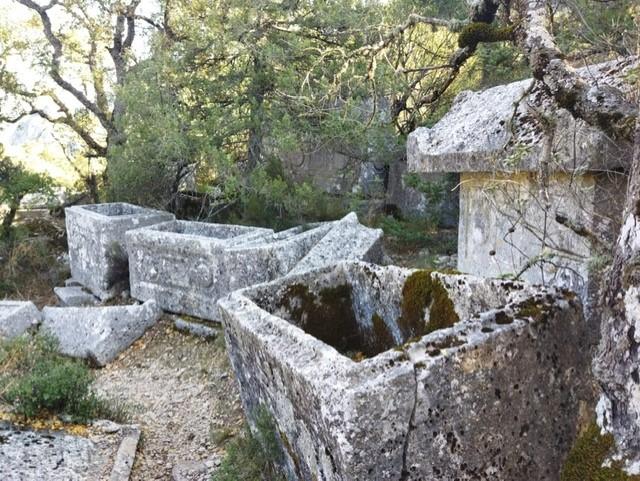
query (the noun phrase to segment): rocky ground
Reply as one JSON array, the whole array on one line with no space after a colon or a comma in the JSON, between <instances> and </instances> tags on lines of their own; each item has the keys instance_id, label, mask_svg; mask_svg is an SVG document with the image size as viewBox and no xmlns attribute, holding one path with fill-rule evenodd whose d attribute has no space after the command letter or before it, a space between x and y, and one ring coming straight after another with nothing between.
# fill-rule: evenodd
<instances>
[{"instance_id":1,"label":"rocky ground","mask_svg":"<svg viewBox=\"0 0 640 481\"><path fill-rule=\"evenodd\" d=\"M222 456L225 441L239 431L243 419L237 386L225 351L223 339L207 340L177 331L166 317L150 330L115 361L97 372L96 389L115 402L123 404L130 417L129 422L140 425L142 437L131 476L132 481L164 480L173 479L172 472L186 471L215 466ZM176 479L191 479L185 476Z\"/></svg>"}]
</instances>

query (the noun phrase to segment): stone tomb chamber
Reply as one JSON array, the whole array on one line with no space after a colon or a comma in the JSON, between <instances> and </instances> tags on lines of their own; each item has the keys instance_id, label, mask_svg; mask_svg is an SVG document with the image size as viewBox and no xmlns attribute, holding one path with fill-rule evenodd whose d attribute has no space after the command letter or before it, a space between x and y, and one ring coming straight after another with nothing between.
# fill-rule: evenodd
<instances>
[{"instance_id":1,"label":"stone tomb chamber","mask_svg":"<svg viewBox=\"0 0 640 481\"><path fill-rule=\"evenodd\" d=\"M419 128L408 136L407 150L409 171L423 173L460 173L460 205L458 241L458 270L478 276L495 277L510 275L532 282L567 287L580 294L588 311L593 302L601 253L599 243L611 243L618 227L627 181L625 171L633 152L630 144L613 140L600 130L572 117L568 111L558 108L533 81L529 79L476 92L465 91L459 94L450 110L433 128ZM628 59L581 68L576 71L591 82L595 80L625 91L631 88L624 79L638 60ZM552 128L542 127L545 115ZM530 105L544 105L542 109L533 109ZM591 330L598 333L598 326L594 325Z\"/></svg>"},{"instance_id":2,"label":"stone tomb chamber","mask_svg":"<svg viewBox=\"0 0 640 481\"><path fill-rule=\"evenodd\" d=\"M465 479L512 481L516 479L555 481L575 437L580 403L588 401L589 393L584 390L589 374L586 325L583 321L581 303L568 291L507 281L481 279L466 275L451 275L357 262L343 262L235 292L219 302L230 359L240 385L244 410L253 422L263 407L272 414L284 456L283 464L290 480L322 479L329 481L433 480L450 481Z\"/></svg>"}]
</instances>

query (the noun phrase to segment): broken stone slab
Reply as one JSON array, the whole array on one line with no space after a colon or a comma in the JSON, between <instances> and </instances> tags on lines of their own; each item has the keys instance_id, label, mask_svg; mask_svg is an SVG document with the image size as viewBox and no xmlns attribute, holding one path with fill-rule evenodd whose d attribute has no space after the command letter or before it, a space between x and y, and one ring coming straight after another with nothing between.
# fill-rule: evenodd
<instances>
[{"instance_id":1,"label":"broken stone slab","mask_svg":"<svg viewBox=\"0 0 640 481\"><path fill-rule=\"evenodd\" d=\"M127 348L135 341L150 327L155 324L163 312L152 299L141 305L97 307L45 307L43 311L43 319L41 330L58 339L60 352L69 356L88 359L98 365L103 366L111 361L121 352Z\"/></svg>"},{"instance_id":2,"label":"broken stone slab","mask_svg":"<svg viewBox=\"0 0 640 481\"><path fill-rule=\"evenodd\" d=\"M180 221L177 221L127 232L126 239L129 255L131 296L139 300L155 299L164 310L210 320L218 320L217 300L235 290L274 279L289 272L331 228L332 223L311 226L307 229L300 227L277 233L270 230L250 227Z\"/></svg>"},{"instance_id":3,"label":"broken stone slab","mask_svg":"<svg viewBox=\"0 0 640 481\"><path fill-rule=\"evenodd\" d=\"M436 479L440 480L473 479L558 481L562 464L577 432L579 404L591 400L582 387L589 383L589 363L585 327L580 303L564 291L499 280L487 281L464 275L448 275L354 262L346 262L231 293L219 302L232 366L238 378L244 409L253 425L260 410L266 408L273 418L284 456L283 466L289 480L366 481ZM455 325L427 332L439 323Z\"/></svg>"},{"instance_id":4,"label":"broken stone slab","mask_svg":"<svg viewBox=\"0 0 640 481\"><path fill-rule=\"evenodd\" d=\"M124 238L124 233L129 230L175 219L173 214L124 203L107 203L102 204L75 206L65 209L71 273L73 278L102 300L109 299L126 287L128 280L128 260Z\"/></svg>"},{"instance_id":5,"label":"broken stone slab","mask_svg":"<svg viewBox=\"0 0 640 481\"><path fill-rule=\"evenodd\" d=\"M134 424L130 426L125 426L120 430L123 434L123 438L117 451L112 469L109 477L109 481L128 481L132 470L139 441L141 434L140 428Z\"/></svg>"},{"instance_id":6,"label":"broken stone slab","mask_svg":"<svg viewBox=\"0 0 640 481\"><path fill-rule=\"evenodd\" d=\"M71 434L63 430L31 430L18 427L6 422L0 421L0 441L2 445L0 452L0 479L5 481L91 481L111 479L115 481L126 481L130 477L113 477L115 467L112 468L117 450L124 440L123 433L128 427L124 426L112 433L99 432L89 428L87 433L82 435Z\"/></svg>"},{"instance_id":7,"label":"broken stone slab","mask_svg":"<svg viewBox=\"0 0 640 481\"><path fill-rule=\"evenodd\" d=\"M24 301L6 301L0 301L0 338L10 339L21 335L29 329L38 325L41 320L41 313L32 302Z\"/></svg>"},{"instance_id":8,"label":"broken stone slab","mask_svg":"<svg viewBox=\"0 0 640 481\"><path fill-rule=\"evenodd\" d=\"M55 287L54 292L59 300L59 304L64 307L79 307L95 305L99 303L99 299L88 292L82 287L76 286L72 286L70 287Z\"/></svg>"},{"instance_id":9,"label":"broken stone slab","mask_svg":"<svg viewBox=\"0 0 640 481\"><path fill-rule=\"evenodd\" d=\"M312 269L316 269L342 260L357 260L378 263L382 262L383 252L382 244L383 230L366 227L360 224L355 213L350 213L342 219L334 223L331 229L288 274L299 274Z\"/></svg>"},{"instance_id":10,"label":"broken stone slab","mask_svg":"<svg viewBox=\"0 0 640 481\"><path fill-rule=\"evenodd\" d=\"M187 320L176 316L174 319L174 325L177 330L185 332L195 336L211 339L217 337L220 333L219 325L215 326L211 323L207 323L204 321L199 321Z\"/></svg>"}]
</instances>

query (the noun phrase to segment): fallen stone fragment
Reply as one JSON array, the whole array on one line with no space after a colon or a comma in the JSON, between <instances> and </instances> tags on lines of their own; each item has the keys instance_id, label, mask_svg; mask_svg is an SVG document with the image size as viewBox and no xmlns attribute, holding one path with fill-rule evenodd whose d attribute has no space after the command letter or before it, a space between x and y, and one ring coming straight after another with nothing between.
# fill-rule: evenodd
<instances>
[{"instance_id":1,"label":"fallen stone fragment","mask_svg":"<svg viewBox=\"0 0 640 481\"><path fill-rule=\"evenodd\" d=\"M198 322L186 320L176 316L174 320L174 325L177 330L186 332L192 335L210 339L217 337L220 333L219 324L215 327L211 324L203 322Z\"/></svg>"},{"instance_id":2,"label":"fallen stone fragment","mask_svg":"<svg viewBox=\"0 0 640 481\"><path fill-rule=\"evenodd\" d=\"M312 269L316 269L343 260L357 260L378 263L382 261L383 255L382 243L383 231L379 229L371 229L360 224L355 213L351 213L342 219L334 223L331 229L288 274L299 274Z\"/></svg>"},{"instance_id":3,"label":"fallen stone fragment","mask_svg":"<svg viewBox=\"0 0 640 481\"><path fill-rule=\"evenodd\" d=\"M79 307L95 305L99 303L99 299L94 296L90 293L84 290L84 288L76 286L71 286L69 287L55 287L54 292L59 300L59 304L63 307Z\"/></svg>"},{"instance_id":4,"label":"fallen stone fragment","mask_svg":"<svg viewBox=\"0 0 640 481\"><path fill-rule=\"evenodd\" d=\"M43 314L42 331L52 335L58 339L60 352L70 356L89 359L101 367L111 361L121 352L127 348L158 320L162 312L152 299L141 305L97 307L44 307Z\"/></svg>"},{"instance_id":5,"label":"fallen stone fragment","mask_svg":"<svg viewBox=\"0 0 640 481\"><path fill-rule=\"evenodd\" d=\"M217 470L221 463L221 458L217 456L205 460L195 461L184 461L176 463L173 468L171 474L171 481L210 481L213 475Z\"/></svg>"},{"instance_id":6,"label":"fallen stone fragment","mask_svg":"<svg viewBox=\"0 0 640 481\"><path fill-rule=\"evenodd\" d=\"M173 214L141 207L125 203L109 203L68 207L65 210L71 273L73 278L102 300L109 299L126 287L128 280L128 260L124 238L124 233L129 230L175 219Z\"/></svg>"},{"instance_id":7,"label":"fallen stone fragment","mask_svg":"<svg viewBox=\"0 0 640 481\"><path fill-rule=\"evenodd\" d=\"M263 407L272 415L283 456L283 466L290 481L321 479L328 481L440 480L447 481L470 479L556 481L579 426L579 406L591 403L590 370L586 327L579 300L565 291L500 280L484 280L464 275L449 275L355 262L342 263L234 292L219 302L230 358L240 386L244 409L253 427Z\"/></svg>"},{"instance_id":8,"label":"fallen stone fragment","mask_svg":"<svg viewBox=\"0 0 640 481\"><path fill-rule=\"evenodd\" d=\"M116 454L116 456L113 467L110 474L109 481L128 481L132 470L141 433L140 429L136 426L126 426L122 429L124 436Z\"/></svg>"},{"instance_id":9,"label":"fallen stone fragment","mask_svg":"<svg viewBox=\"0 0 640 481\"><path fill-rule=\"evenodd\" d=\"M0 339L5 338L10 339L21 335L30 328L38 325L41 319L41 313L32 302L16 301L0 301Z\"/></svg>"}]
</instances>

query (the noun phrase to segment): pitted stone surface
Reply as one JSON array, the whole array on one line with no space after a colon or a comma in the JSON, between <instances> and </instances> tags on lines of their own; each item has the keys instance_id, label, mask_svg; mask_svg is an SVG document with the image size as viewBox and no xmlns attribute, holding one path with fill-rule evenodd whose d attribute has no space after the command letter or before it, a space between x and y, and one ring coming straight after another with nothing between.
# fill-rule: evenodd
<instances>
[{"instance_id":1,"label":"pitted stone surface","mask_svg":"<svg viewBox=\"0 0 640 481\"><path fill-rule=\"evenodd\" d=\"M120 435L98 436L78 436L69 434L63 431L39 431L23 430L0 421L0 479L8 481L93 481L109 479L113 456L117 448Z\"/></svg>"},{"instance_id":2,"label":"pitted stone surface","mask_svg":"<svg viewBox=\"0 0 640 481\"><path fill-rule=\"evenodd\" d=\"M42 330L58 339L60 351L66 355L82 358L86 358L99 365L104 365L111 361L121 352L128 347L143 334L145 330L157 322L162 312L153 299L141 305L97 307L44 307L43 314Z\"/></svg>"},{"instance_id":3,"label":"pitted stone surface","mask_svg":"<svg viewBox=\"0 0 640 481\"><path fill-rule=\"evenodd\" d=\"M464 91L460 93L449 111L433 128L418 128L407 137L408 170L412 172L452 172L537 171L538 161L542 146L543 132L527 107L527 102L537 106L551 102L545 95L542 88L530 79L491 88L481 92ZM602 131L574 118L568 111L554 107L557 111L554 136L554 159L551 168L580 172L587 170L610 170L626 165L625 161L631 158L632 146L609 139ZM578 74L587 81L603 83L628 92L633 88L625 79L627 75L637 64L637 58L619 60L577 69Z\"/></svg>"},{"instance_id":4,"label":"pitted stone surface","mask_svg":"<svg viewBox=\"0 0 640 481\"><path fill-rule=\"evenodd\" d=\"M16 301L0 301L0 338L11 338L19 336L25 332L30 328L38 325L41 319L41 313L32 302Z\"/></svg>"},{"instance_id":5,"label":"pitted stone surface","mask_svg":"<svg viewBox=\"0 0 640 481\"><path fill-rule=\"evenodd\" d=\"M380 237L381 231L367 228L359 224L354 213L339 221L302 226L276 233L270 230L250 227L177 221L127 232L126 238L130 267L131 296L139 300L155 299L164 310L211 320L219 320L217 300L235 290L275 279L295 270L305 270L342 259L377 260L381 257Z\"/></svg>"},{"instance_id":6,"label":"pitted stone surface","mask_svg":"<svg viewBox=\"0 0 640 481\"><path fill-rule=\"evenodd\" d=\"M66 307L78 307L96 305L100 300L79 286L69 286L67 287L58 287L54 288L54 292L58 298L61 306Z\"/></svg>"},{"instance_id":7,"label":"pitted stone surface","mask_svg":"<svg viewBox=\"0 0 640 481\"><path fill-rule=\"evenodd\" d=\"M128 275L127 256L124 235L126 231L175 219L172 214L124 203L111 203L68 207L65 211L71 273L74 279L90 290L95 295L103 300L111 298L127 283Z\"/></svg>"},{"instance_id":8,"label":"pitted stone surface","mask_svg":"<svg viewBox=\"0 0 640 481\"><path fill-rule=\"evenodd\" d=\"M517 479L555 481L576 432L579 403L590 396L581 390L590 377L581 304L562 291L503 281L483 281L469 276L432 274L446 291L461 321L449 328L438 330L417 339L408 339L398 321L405 282L415 271L360 263L340 264L235 292L220 302L229 354L240 385L244 408L251 420L260 405L272 412L285 454L285 467L290 480L324 479L329 481L414 480L436 479L440 481L467 479L510 481ZM387 347L357 362L351 351L384 337ZM426 309L425 320L432 314Z\"/></svg>"}]
</instances>

